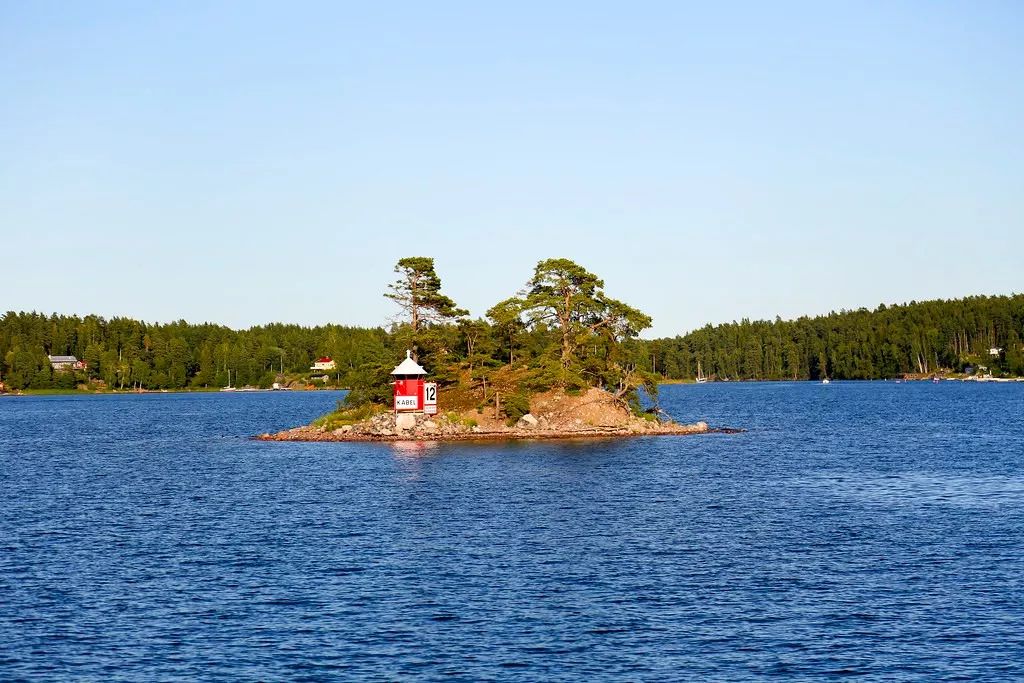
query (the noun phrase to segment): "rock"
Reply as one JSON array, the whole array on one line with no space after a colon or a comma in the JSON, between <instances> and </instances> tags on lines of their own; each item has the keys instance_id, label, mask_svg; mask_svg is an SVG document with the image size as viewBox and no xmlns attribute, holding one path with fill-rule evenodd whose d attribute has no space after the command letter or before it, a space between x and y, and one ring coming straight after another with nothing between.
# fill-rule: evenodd
<instances>
[{"instance_id":1,"label":"rock","mask_svg":"<svg viewBox=\"0 0 1024 683\"><path fill-rule=\"evenodd\" d=\"M416 416L408 413L398 414L395 420L395 427L396 431L401 432L407 431L413 429L416 425Z\"/></svg>"},{"instance_id":2,"label":"rock","mask_svg":"<svg viewBox=\"0 0 1024 683\"><path fill-rule=\"evenodd\" d=\"M393 432L389 429L384 428L386 429L380 429L377 433L378 435L383 436L392 436Z\"/></svg>"},{"instance_id":3,"label":"rock","mask_svg":"<svg viewBox=\"0 0 1024 683\"><path fill-rule=\"evenodd\" d=\"M472 432L474 433L478 433L482 432L482 430L479 426L475 425L472 428Z\"/></svg>"},{"instance_id":4,"label":"rock","mask_svg":"<svg viewBox=\"0 0 1024 683\"><path fill-rule=\"evenodd\" d=\"M539 421L531 413L527 413L518 420L516 424L517 428L532 429L537 427Z\"/></svg>"},{"instance_id":5,"label":"rock","mask_svg":"<svg viewBox=\"0 0 1024 683\"><path fill-rule=\"evenodd\" d=\"M541 429L550 429L550 424L547 418L542 416L538 420L538 427Z\"/></svg>"},{"instance_id":6,"label":"rock","mask_svg":"<svg viewBox=\"0 0 1024 683\"><path fill-rule=\"evenodd\" d=\"M436 422L429 420L425 420L420 426L421 430L426 433L436 433L439 428Z\"/></svg>"}]
</instances>

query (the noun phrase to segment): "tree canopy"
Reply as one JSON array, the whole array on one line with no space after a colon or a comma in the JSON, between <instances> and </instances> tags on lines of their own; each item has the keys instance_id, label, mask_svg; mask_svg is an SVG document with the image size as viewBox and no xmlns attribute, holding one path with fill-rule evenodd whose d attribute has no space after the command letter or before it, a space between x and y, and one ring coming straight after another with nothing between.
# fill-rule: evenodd
<instances>
[{"instance_id":1,"label":"tree canopy","mask_svg":"<svg viewBox=\"0 0 1024 683\"><path fill-rule=\"evenodd\" d=\"M977 296L954 300L939 300L837 312L792 320L757 321L743 320L704 328L676 337L645 342L647 357L643 366L666 378L694 378L699 362L704 372L719 380L802 380L829 377L843 379L877 379L985 367L997 374L1024 375L1024 295L1009 296Z\"/></svg>"},{"instance_id":2,"label":"tree canopy","mask_svg":"<svg viewBox=\"0 0 1024 683\"><path fill-rule=\"evenodd\" d=\"M400 277L389 286L390 291L383 295L398 304L406 316L413 332L417 334L425 324L442 324L463 316L468 315L468 311L458 308L451 298L441 293L441 280L436 272L433 258L425 257L408 257L398 260L394 270Z\"/></svg>"},{"instance_id":3,"label":"tree canopy","mask_svg":"<svg viewBox=\"0 0 1024 683\"><path fill-rule=\"evenodd\" d=\"M563 387L594 385L606 388L610 385L625 393L632 391L637 385L626 378L633 376L641 380L634 366L626 367L617 346L626 339L634 338L651 325L651 318L638 310L606 295L603 280L569 259L557 258L539 261L521 296L502 301L488 312L496 326L511 329L520 322L525 330L546 332L550 329L557 333L559 370L556 384ZM549 363L541 363L538 369L544 369Z\"/></svg>"},{"instance_id":4,"label":"tree canopy","mask_svg":"<svg viewBox=\"0 0 1024 683\"><path fill-rule=\"evenodd\" d=\"M480 402L492 401L495 388L528 392L559 386L569 390L598 385L632 401L642 385L654 392L658 380L695 377L698 365L716 379L871 379L984 367L996 374L1024 375L1024 295L981 297L881 306L793 320L741 321L706 327L672 338L641 340L637 335L652 322L643 312L605 295L602 279L566 258L540 261L521 292L491 306L485 319L453 318L463 312L442 291L432 260L419 257L398 262L406 294L431 306L421 307L415 337L411 312L390 329L328 325L309 327L276 323L239 330L208 323L149 323L128 318L9 312L0 317L0 380L13 389L73 388L80 383L101 381L109 388L181 389L226 386L230 375L233 385L268 386L281 377L308 378L313 360L330 355L336 364L328 385L351 388L353 402L387 401L389 373L415 338L421 362L436 380L451 387L462 386ZM82 372L54 372L46 355L73 355L89 364Z\"/></svg>"}]
</instances>

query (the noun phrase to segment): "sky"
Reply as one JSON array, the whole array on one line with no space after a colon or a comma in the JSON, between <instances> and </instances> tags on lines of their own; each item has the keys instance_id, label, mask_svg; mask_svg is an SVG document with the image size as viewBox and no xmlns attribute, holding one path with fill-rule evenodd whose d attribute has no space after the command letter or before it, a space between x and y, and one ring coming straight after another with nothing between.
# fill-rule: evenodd
<instances>
[{"instance_id":1,"label":"sky","mask_svg":"<svg viewBox=\"0 0 1024 683\"><path fill-rule=\"evenodd\" d=\"M914 300L1021 292L1024 280L1024 3L1008 2L478 3L0 2L0 309L216 322L239 328L267 322L385 325L397 312L382 295L402 256L433 256L447 293L476 316L523 287L538 260L571 258L604 279L607 293L652 315L655 325L645 336L674 336L710 323L812 314Z\"/></svg>"}]
</instances>

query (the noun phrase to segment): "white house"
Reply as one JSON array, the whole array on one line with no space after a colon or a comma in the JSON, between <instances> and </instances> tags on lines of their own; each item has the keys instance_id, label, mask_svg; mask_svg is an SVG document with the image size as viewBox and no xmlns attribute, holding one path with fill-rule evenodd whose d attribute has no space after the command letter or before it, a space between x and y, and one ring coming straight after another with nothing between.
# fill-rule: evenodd
<instances>
[{"instance_id":1,"label":"white house","mask_svg":"<svg viewBox=\"0 0 1024 683\"><path fill-rule=\"evenodd\" d=\"M67 355L49 355L48 358L53 370L57 371L76 370L83 370L87 369L88 365L85 361L78 360L75 356Z\"/></svg>"},{"instance_id":2,"label":"white house","mask_svg":"<svg viewBox=\"0 0 1024 683\"><path fill-rule=\"evenodd\" d=\"M997 356L1001 355L1000 354L1003 350L1003 348L999 347L993 347L989 349L989 355L993 357Z\"/></svg>"},{"instance_id":3,"label":"white house","mask_svg":"<svg viewBox=\"0 0 1024 683\"><path fill-rule=\"evenodd\" d=\"M317 359L310 369L315 372L319 372L324 373L332 371L336 368L336 364L331 357L322 357Z\"/></svg>"},{"instance_id":4,"label":"white house","mask_svg":"<svg viewBox=\"0 0 1024 683\"><path fill-rule=\"evenodd\" d=\"M311 367L311 379L318 379L326 383L329 377L329 373L336 369L336 364L331 357L322 357L317 359Z\"/></svg>"}]
</instances>

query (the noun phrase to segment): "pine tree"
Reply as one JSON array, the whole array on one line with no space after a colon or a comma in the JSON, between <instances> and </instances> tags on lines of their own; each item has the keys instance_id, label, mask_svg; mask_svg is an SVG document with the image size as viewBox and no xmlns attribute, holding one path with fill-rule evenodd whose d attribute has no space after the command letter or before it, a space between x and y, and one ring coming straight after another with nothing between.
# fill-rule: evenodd
<instances>
[{"instance_id":1,"label":"pine tree","mask_svg":"<svg viewBox=\"0 0 1024 683\"><path fill-rule=\"evenodd\" d=\"M397 303L404 313L414 335L420 331L425 324L442 324L466 315L468 311L458 308L452 299L441 293L441 280L435 270L433 257L408 257L400 259L394 269L401 277L389 286L390 291L383 296Z\"/></svg>"}]
</instances>

